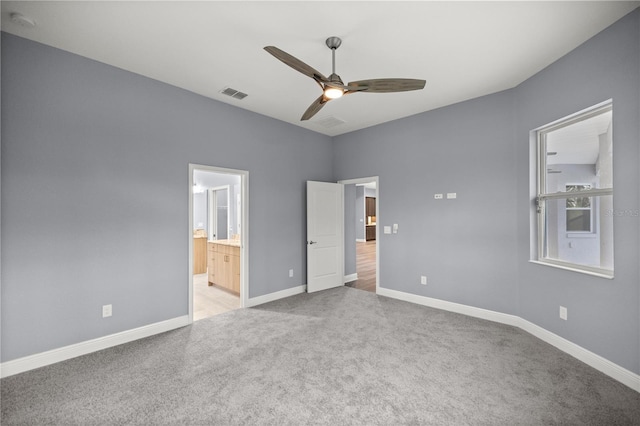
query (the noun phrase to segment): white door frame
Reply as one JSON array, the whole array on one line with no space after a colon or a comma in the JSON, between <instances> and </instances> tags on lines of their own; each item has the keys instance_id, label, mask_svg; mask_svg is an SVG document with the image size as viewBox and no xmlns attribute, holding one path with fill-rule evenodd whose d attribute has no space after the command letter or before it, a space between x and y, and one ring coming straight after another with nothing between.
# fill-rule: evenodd
<instances>
[{"instance_id":1,"label":"white door frame","mask_svg":"<svg viewBox=\"0 0 640 426\"><path fill-rule=\"evenodd\" d=\"M344 185L351 184L360 184L374 182L376 183L376 295L379 291L380 273L379 267L380 263L380 234L381 224L379 211L380 207L379 186L379 176L375 176L371 177L341 180L337 182ZM346 252L343 250L346 257Z\"/></svg>"},{"instance_id":2,"label":"white door frame","mask_svg":"<svg viewBox=\"0 0 640 426\"><path fill-rule=\"evenodd\" d=\"M188 306L189 324L193 323L193 217L193 176L195 170L224 174L228 174L239 175L241 179L241 213L242 231L240 237L240 307L244 308L247 304L249 293L249 201L249 172L244 170L231 169L205 165L201 165L189 163L188 168L188 268Z\"/></svg>"}]
</instances>

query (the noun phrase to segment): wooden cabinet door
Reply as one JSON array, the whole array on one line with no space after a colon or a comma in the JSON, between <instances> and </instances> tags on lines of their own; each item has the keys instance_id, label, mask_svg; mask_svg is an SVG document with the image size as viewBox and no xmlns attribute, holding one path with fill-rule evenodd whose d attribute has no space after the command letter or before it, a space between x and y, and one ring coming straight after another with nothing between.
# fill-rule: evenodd
<instances>
[{"instance_id":1,"label":"wooden cabinet door","mask_svg":"<svg viewBox=\"0 0 640 426\"><path fill-rule=\"evenodd\" d=\"M375 240L376 238L376 226L366 226L366 241Z\"/></svg>"},{"instance_id":2,"label":"wooden cabinet door","mask_svg":"<svg viewBox=\"0 0 640 426\"><path fill-rule=\"evenodd\" d=\"M240 292L240 248L229 246L222 244L217 244L209 243L207 256L208 264L208 280L210 285L214 284L237 294Z\"/></svg>"},{"instance_id":3,"label":"wooden cabinet door","mask_svg":"<svg viewBox=\"0 0 640 426\"><path fill-rule=\"evenodd\" d=\"M214 283L220 286L226 287L227 268L227 264L226 259L227 255L216 251L215 268L215 279Z\"/></svg>"},{"instance_id":4,"label":"wooden cabinet door","mask_svg":"<svg viewBox=\"0 0 640 426\"><path fill-rule=\"evenodd\" d=\"M206 272L207 266L207 243L206 238L193 238L193 258L194 262L193 267L193 274L201 274Z\"/></svg>"},{"instance_id":5,"label":"wooden cabinet door","mask_svg":"<svg viewBox=\"0 0 640 426\"><path fill-rule=\"evenodd\" d=\"M231 263L230 266L230 274L229 278L231 282L231 287L233 292L240 293L240 247L231 247L230 254Z\"/></svg>"},{"instance_id":6,"label":"wooden cabinet door","mask_svg":"<svg viewBox=\"0 0 640 426\"><path fill-rule=\"evenodd\" d=\"M217 254L215 250L215 244L207 243L207 272L209 284L210 285L216 282L216 260Z\"/></svg>"},{"instance_id":7,"label":"wooden cabinet door","mask_svg":"<svg viewBox=\"0 0 640 426\"><path fill-rule=\"evenodd\" d=\"M230 290L236 293L240 293L240 256L236 255L227 255L230 259L230 266L229 270L228 281L230 285Z\"/></svg>"},{"instance_id":8,"label":"wooden cabinet door","mask_svg":"<svg viewBox=\"0 0 640 426\"><path fill-rule=\"evenodd\" d=\"M375 216L376 214L376 199L373 197L366 197L365 205L366 215L367 216Z\"/></svg>"}]
</instances>

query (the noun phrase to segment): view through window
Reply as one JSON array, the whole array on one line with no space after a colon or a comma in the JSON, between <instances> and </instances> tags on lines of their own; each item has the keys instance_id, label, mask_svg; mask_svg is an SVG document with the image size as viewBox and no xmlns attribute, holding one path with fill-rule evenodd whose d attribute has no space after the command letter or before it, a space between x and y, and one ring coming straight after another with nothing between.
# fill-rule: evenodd
<instances>
[{"instance_id":1,"label":"view through window","mask_svg":"<svg viewBox=\"0 0 640 426\"><path fill-rule=\"evenodd\" d=\"M537 261L544 263L609 277L613 277L613 153L612 104L609 102L563 119L537 130L537 223L538 245Z\"/></svg>"}]
</instances>

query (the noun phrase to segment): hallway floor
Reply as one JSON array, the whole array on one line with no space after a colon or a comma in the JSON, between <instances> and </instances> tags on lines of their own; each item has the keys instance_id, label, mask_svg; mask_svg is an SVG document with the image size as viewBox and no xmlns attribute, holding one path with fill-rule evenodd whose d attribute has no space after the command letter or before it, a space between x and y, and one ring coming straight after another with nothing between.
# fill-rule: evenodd
<instances>
[{"instance_id":1,"label":"hallway floor","mask_svg":"<svg viewBox=\"0 0 640 426\"><path fill-rule=\"evenodd\" d=\"M376 293L376 240L370 240L372 241L360 242L356 242L356 262L357 266L356 271L359 278L355 281L347 283L344 285L354 288Z\"/></svg>"}]
</instances>

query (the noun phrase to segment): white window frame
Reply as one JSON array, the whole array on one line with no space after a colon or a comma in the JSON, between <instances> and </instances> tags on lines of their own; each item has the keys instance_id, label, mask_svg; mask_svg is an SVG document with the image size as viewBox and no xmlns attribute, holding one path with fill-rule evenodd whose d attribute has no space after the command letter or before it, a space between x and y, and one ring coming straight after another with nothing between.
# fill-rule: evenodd
<instances>
[{"instance_id":1,"label":"white window frame","mask_svg":"<svg viewBox=\"0 0 640 426\"><path fill-rule=\"evenodd\" d=\"M560 191L551 193L546 191L547 161L546 135L551 132L571 125L601 114L613 110L612 99L534 130L531 132L535 136L536 146L536 183L535 210L536 220L531 223L536 226L537 248L531 262L610 279L614 278L614 271L551 258L545 256L546 242L545 234L546 202L550 200L564 200L575 197L592 197L591 208L593 208L595 197L613 195L613 186L609 188L593 188L588 190L573 192ZM599 227L592 210L592 232ZM570 234L585 234L578 232L570 232Z\"/></svg>"}]
</instances>

